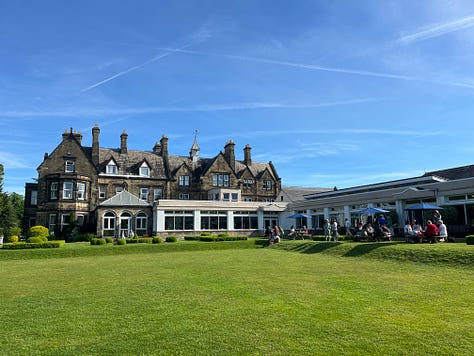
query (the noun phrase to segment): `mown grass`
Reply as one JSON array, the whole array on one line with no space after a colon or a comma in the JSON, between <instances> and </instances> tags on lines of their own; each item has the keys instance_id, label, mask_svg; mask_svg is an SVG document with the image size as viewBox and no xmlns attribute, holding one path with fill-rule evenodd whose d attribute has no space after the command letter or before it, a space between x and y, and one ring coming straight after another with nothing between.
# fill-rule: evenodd
<instances>
[{"instance_id":1,"label":"mown grass","mask_svg":"<svg viewBox=\"0 0 474 356\"><path fill-rule=\"evenodd\" d=\"M2 332L0 336L1 353L10 355L157 354L190 355L294 355L298 354L329 355L387 355L440 354L461 355L474 354L474 309L471 304L474 287L474 271L468 263L455 264L452 259L445 264L389 260L373 255L389 250L406 252L403 248L393 244L376 248L366 244L333 244L293 241L261 249L252 241L223 243L181 242L166 245L96 246L74 244L40 254L36 251L0 251L0 289ZM422 247L438 253L444 249L451 255L471 250L468 245L410 246L415 252Z\"/></svg>"}]
</instances>

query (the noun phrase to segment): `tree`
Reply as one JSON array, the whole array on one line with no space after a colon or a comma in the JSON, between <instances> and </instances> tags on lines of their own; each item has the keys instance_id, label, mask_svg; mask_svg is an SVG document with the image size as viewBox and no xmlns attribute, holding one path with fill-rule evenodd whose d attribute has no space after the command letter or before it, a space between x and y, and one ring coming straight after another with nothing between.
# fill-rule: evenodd
<instances>
[{"instance_id":1,"label":"tree","mask_svg":"<svg viewBox=\"0 0 474 356\"><path fill-rule=\"evenodd\" d=\"M2 164L0 164L0 236L3 235L7 237L14 233L14 235L18 234L18 229L21 227L23 218L23 208L24 204L22 196L16 193L8 194L7 192L3 192L3 186L4 168Z\"/></svg>"}]
</instances>

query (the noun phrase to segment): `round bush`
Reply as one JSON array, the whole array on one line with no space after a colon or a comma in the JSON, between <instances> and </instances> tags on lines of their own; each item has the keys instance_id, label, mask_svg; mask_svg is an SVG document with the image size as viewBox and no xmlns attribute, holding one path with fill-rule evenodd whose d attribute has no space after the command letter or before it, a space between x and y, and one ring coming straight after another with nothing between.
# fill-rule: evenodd
<instances>
[{"instance_id":1,"label":"round bush","mask_svg":"<svg viewBox=\"0 0 474 356\"><path fill-rule=\"evenodd\" d=\"M39 225L37 225L30 228L27 233L27 237L38 237L42 238L44 242L48 241L49 231L46 227Z\"/></svg>"},{"instance_id":2,"label":"round bush","mask_svg":"<svg viewBox=\"0 0 474 356\"><path fill-rule=\"evenodd\" d=\"M466 244L469 245L474 245L474 235L470 235L466 236Z\"/></svg>"},{"instance_id":3,"label":"round bush","mask_svg":"<svg viewBox=\"0 0 474 356\"><path fill-rule=\"evenodd\" d=\"M17 243L19 240L19 236L17 235L12 235L13 236L9 236L7 239L7 242L12 243Z\"/></svg>"},{"instance_id":4,"label":"round bush","mask_svg":"<svg viewBox=\"0 0 474 356\"><path fill-rule=\"evenodd\" d=\"M116 240L117 244L118 245L126 245L126 240L124 239L118 239Z\"/></svg>"},{"instance_id":5,"label":"round bush","mask_svg":"<svg viewBox=\"0 0 474 356\"><path fill-rule=\"evenodd\" d=\"M152 242L155 244L162 243L163 241L164 240L160 237L158 236L154 236Z\"/></svg>"},{"instance_id":6,"label":"round bush","mask_svg":"<svg viewBox=\"0 0 474 356\"><path fill-rule=\"evenodd\" d=\"M168 242L177 242L178 240L176 236L168 236L165 241Z\"/></svg>"},{"instance_id":7,"label":"round bush","mask_svg":"<svg viewBox=\"0 0 474 356\"><path fill-rule=\"evenodd\" d=\"M113 243L113 238L109 237L106 237L105 240L107 244L109 243Z\"/></svg>"}]
</instances>

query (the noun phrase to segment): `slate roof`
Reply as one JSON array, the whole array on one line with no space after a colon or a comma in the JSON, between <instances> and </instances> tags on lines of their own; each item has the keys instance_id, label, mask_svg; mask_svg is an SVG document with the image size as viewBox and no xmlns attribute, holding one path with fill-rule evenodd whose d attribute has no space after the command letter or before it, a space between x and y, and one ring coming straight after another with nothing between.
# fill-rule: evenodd
<instances>
[{"instance_id":1,"label":"slate roof","mask_svg":"<svg viewBox=\"0 0 474 356\"><path fill-rule=\"evenodd\" d=\"M118 206L141 207L149 207L153 205L147 202L140 199L136 196L125 190L123 191L106 200L99 205L102 206Z\"/></svg>"},{"instance_id":2,"label":"slate roof","mask_svg":"<svg viewBox=\"0 0 474 356\"><path fill-rule=\"evenodd\" d=\"M424 176L436 176L449 180L453 180L466 178L470 178L474 177L474 165L466 165L468 166L464 166L441 170L428 172L425 173Z\"/></svg>"}]
</instances>

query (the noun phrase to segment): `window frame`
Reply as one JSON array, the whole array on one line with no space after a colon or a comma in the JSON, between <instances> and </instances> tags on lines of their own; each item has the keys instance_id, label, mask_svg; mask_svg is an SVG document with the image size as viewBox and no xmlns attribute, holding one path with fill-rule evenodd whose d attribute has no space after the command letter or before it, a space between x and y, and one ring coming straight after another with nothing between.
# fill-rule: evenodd
<instances>
[{"instance_id":1,"label":"window frame","mask_svg":"<svg viewBox=\"0 0 474 356\"><path fill-rule=\"evenodd\" d=\"M75 162L72 160L66 160L65 163L65 173L74 173L75 171Z\"/></svg>"},{"instance_id":2,"label":"window frame","mask_svg":"<svg viewBox=\"0 0 474 356\"><path fill-rule=\"evenodd\" d=\"M64 181L63 184L62 195L62 199L65 200L73 200L74 186L74 182L70 181ZM70 189L69 187L66 187L70 185Z\"/></svg>"}]
</instances>

